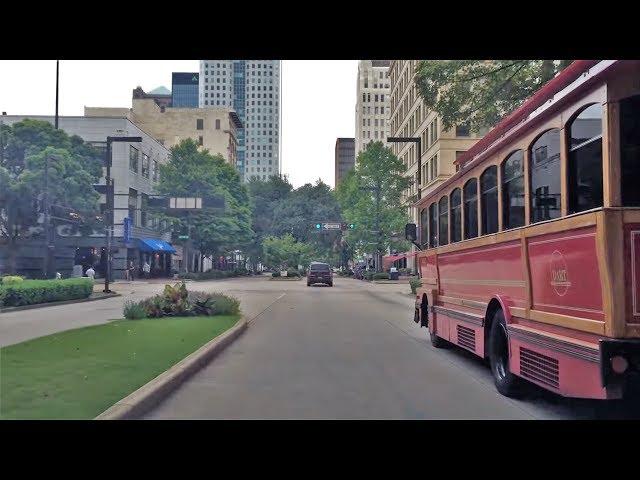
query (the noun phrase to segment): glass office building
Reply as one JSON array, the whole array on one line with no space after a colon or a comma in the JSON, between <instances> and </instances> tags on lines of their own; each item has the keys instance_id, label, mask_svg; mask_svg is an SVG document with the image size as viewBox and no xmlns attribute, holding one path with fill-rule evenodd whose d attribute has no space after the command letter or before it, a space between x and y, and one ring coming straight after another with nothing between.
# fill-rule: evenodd
<instances>
[{"instance_id":1,"label":"glass office building","mask_svg":"<svg viewBox=\"0 0 640 480\"><path fill-rule=\"evenodd\" d=\"M199 104L198 88L199 84L199 73L174 72L172 75L172 107L177 108L198 108Z\"/></svg>"}]
</instances>

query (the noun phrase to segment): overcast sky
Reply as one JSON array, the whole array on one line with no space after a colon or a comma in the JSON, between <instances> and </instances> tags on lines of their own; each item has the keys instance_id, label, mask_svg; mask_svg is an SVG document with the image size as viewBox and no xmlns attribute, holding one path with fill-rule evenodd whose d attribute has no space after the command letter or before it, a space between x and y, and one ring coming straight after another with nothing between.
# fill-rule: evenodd
<instances>
[{"instance_id":1,"label":"overcast sky","mask_svg":"<svg viewBox=\"0 0 640 480\"><path fill-rule=\"evenodd\" d=\"M357 61L283 61L282 124L282 170L296 187L319 178L330 185L334 185L334 150L336 137L354 137ZM171 90L171 73L175 71L190 72L200 71L198 60L158 61L75 61L60 61L60 115L83 115L84 106L119 107L131 107L131 92L139 84L146 92L162 85ZM0 61L0 110L10 114L53 115L55 111L55 60L40 61Z\"/></svg>"}]
</instances>

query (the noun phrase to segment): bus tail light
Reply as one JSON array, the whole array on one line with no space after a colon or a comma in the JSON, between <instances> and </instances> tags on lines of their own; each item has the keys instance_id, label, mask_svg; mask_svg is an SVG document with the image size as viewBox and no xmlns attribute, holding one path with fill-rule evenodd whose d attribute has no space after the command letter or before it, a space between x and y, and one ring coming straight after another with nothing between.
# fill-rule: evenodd
<instances>
[{"instance_id":1,"label":"bus tail light","mask_svg":"<svg viewBox=\"0 0 640 480\"><path fill-rule=\"evenodd\" d=\"M611 366L613 371L617 374L622 374L626 371L629 366L629 363L625 357L618 355L611 358Z\"/></svg>"}]
</instances>

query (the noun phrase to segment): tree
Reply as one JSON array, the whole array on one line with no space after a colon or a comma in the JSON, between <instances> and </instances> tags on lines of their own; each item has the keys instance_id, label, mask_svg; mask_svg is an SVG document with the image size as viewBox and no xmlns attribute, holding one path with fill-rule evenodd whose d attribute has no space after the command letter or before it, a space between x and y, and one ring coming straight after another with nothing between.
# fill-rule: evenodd
<instances>
[{"instance_id":1,"label":"tree","mask_svg":"<svg viewBox=\"0 0 640 480\"><path fill-rule=\"evenodd\" d=\"M346 237L347 243L361 253L374 253L378 256L387 248L393 249L406 247L406 242L394 239L402 231L408 218L406 209L401 202L402 191L408 187L408 179L403 176L405 170L403 162L394 155L391 150L380 142L372 142L357 156L355 168L347 174L338 186L337 197L345 220L356 225L355 229L349 231ZM379 269L381 263L378 257L377 264Z\"/></svg>"},{"instance_id":2,"label":"tree","mask_svg":"<svg viewBox=\"0 0 640 480\"><path fill-rule=\"evenodd\" d=\"M419 94L428 110L434 111L441 117L442 127L447 130L456 125L467 124L472 131L477 131L494 126L503 117L518 107L540 87L572 62L568 60L423 60L418 65L415 81Z\"/></svg>"},{"instance_id":3,"label":"tree","mask_svg":"<svg viewBox=\"0 0 640 480\"><path fill-rule=\"evenodd\" d=\"M96 217L99 211L99 195L93 187L101 177L103 161L98 151L77 136L70 136L63 130L56 130L49 122L26 119L11 126L0 124L0 239L6 244L9 255L8 270L15 273L17 248L21 240L38 236L43 233L42 215L43 211L43 194L48 193L48 202L56 208L79 215L84 222L83 230L90 229L96 222ZM45 189L45 166L49 158L48 179ZM70 222L53 219L53 225Z\"/></svg>"},{"instance_id":4,"label":"tree","mask_svg":"<svg viewBox=\"0 0 640 480\"><path fill-rule=\"evenodd\" d=\"M256 177L252 177L247 184L252 210L252 227L254 234L250 245L248 251L251 257L254 270L259 262L263 261L263 253L262 244L265 237L274 234L273 226L275 219L274 213L277 209L279 204L287 199L293 189L293 187L284 176L270 176L265 182Z\"/></svg>"},{"instance_id":5,"label":"tree","mask_svg":"<svg viewBox=\"0 0 640 480\"><path fill-rule=\"evenodd\" d=\"M169 216L175 225L184 230L191 224L191 242L206 256L215 256L246 247L250 244L253 233L251 229L251 211L248 191L241 181L236 169L230 165L219 155L212 155L206 150L199 150L195 140L186 139L171 148L171 157L168 163L160 166L160 182L158 186L158 194L170 196L201 197L223 196L226 204L224 212L205 211L189 214L188 218L181 216Z\"/></svg>"},{"instance_id":6,"label":"tree","mask_svg":"<svg viewBox=\"0 0 640 480\"><path fill-rule=\"evenodd\" d=\"M313 253L313 247L306 243L297 241L290 233L279 237L271 236L266 237L263 241L264 257L265 264L274 268L285 269L289 267L296 268L300 265L306 268L312 259Z\"/></svg>"}]
</instances>

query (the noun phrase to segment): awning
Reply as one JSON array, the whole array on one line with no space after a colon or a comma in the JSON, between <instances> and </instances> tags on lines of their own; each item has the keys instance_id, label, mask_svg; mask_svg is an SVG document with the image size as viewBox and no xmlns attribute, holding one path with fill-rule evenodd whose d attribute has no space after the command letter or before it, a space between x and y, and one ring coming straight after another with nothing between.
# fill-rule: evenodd
<instances>
[{"instance_id":1,"label":"awning","mask_svg":"<svg viewBox=\"0 0 640 480\"><path fill-rule=\"evenodd\" d=\"M161 252L176 253L176 251L171 245L166 242L162 240L150 239L139 239L139 250L146 252Z\"/></svg>"}]
</instances>

